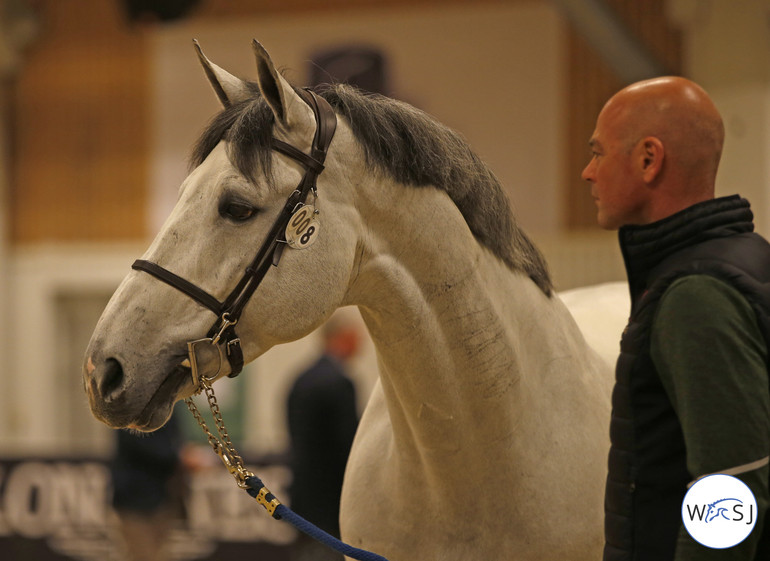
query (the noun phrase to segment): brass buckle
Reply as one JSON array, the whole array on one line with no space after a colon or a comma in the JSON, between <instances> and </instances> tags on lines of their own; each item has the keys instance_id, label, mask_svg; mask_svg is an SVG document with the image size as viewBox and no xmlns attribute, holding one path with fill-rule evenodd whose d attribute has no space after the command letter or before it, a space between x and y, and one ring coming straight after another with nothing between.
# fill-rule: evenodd
<instances>
[{"instance_id":1,"label":"brass buckle","mask_svg":"<svg viewBox=\"0 0 770 561\"><path fill-rule=\"evenodd\" d=\"M221 318L222 323L218 331L214 337L200 339L187 342L188 353L188 357L190 364L192 381L194 386L196 395L201 393L206 385L210 386L217 378L221 372L227 353L229 354L229 346L237 340L227 341L224 346L219 343L225 331L230 327L236 324L238 320L230 321L228 313L224 313ZM216 347L218 353L219 361L217 369L215 373L209 376L200 373L195 350L196 346L203 343L212 345Z\"/></svg>"},{"instance_id":2,"label":"brass buckle","mask_svg":"<svg viewBox=\"0 0 770 561\"><path fill-rule=\"evenodd\" d=\"M211 344L217 345L222 336L227 329L232 326L237 324L238 319L230 321L229 317L229 313L223 313L221 318L222 324L219 330L215 336L211 340Z\"/></svg>"},{"instance_id":3,"label":"brass buckle","mask_svg":"<svg viewBox=\"0 0 770 561\"><path fill-rule=\"evenodd\" d=\"M235 479L239 487L245 489L249 487L246 483L246 479L253 476L254 474L247 470L242 463L231 456L231 454L222 443L223 442L217 440L216 445L213 446L214 451L220 458L229 472Z\"/></svg>"}]
</instances>

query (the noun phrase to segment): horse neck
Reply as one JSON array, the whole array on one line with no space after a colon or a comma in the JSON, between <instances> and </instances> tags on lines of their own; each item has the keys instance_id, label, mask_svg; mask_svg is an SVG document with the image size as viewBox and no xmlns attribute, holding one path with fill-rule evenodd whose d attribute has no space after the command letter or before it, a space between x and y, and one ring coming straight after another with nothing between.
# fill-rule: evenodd
<instances>
[{"instance_id":1,"label":"horse neck","mask_svg":"<svg viewBox=\"0 0 770 561\"><path fill-rule=\"evenodd\" d=\"M378 209L366 217L367 233L360 244L358 268L350 287L351 303L358 304L378 352L381 379L397 443L420 450L439 442L450 448L463 438L462 430L469 430L479 444L509 437L520 407L516 405L522 398L520 377L539 357L525 354L524 338L547 338L537 332L547 328L540 319L533 321L537 313L552 303L527 276L512 271L474 239L455 205L443 193L430 188L403 188L391 210L380 196Z\"/></svg>"}]
</instances>

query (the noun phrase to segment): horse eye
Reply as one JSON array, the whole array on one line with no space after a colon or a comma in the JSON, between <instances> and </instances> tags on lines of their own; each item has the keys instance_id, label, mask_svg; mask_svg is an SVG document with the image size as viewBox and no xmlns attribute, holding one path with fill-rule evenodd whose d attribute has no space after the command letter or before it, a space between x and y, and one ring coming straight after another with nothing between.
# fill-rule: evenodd
<instances>
[{"instance_id":1,"label":"horse eye","mask_svg":"<svg viewBox=\"0 0 770 561\"><path fill-rule=\"evenodd\" d=\"M248 204L236 202L230 202L220 207L220 215L235 221L245 221L254 216L257 212L256 208Z\"/></svg>"}]
</instances>

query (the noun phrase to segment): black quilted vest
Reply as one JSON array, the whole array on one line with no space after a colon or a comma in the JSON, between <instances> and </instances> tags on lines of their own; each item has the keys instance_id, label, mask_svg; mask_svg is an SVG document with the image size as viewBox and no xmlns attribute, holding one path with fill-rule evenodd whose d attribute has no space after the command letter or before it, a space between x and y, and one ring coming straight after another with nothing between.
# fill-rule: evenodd
<instances>
[{"instance_id":1,"label":"black quilted vest","mask_svg":"<svg viewBox=\"0 0 770 561\"><path fill-rule=\"evenodd\" d=\"M679 422L650 357L650 328L659 299L674 279L690 274L708 274L724 280L743 294L755 310L766 341L770 343L770 244L753 232L753 216L748 202L736 195L700 203L651 225L622 227L618 235L627 270L632 300L631 317L622 337L612 398L611 443L605 501L605 538L604 561L667 561L673 558L677 536L681 525L681 506L688 483L695 478L687 471L684 440ZM761 548L770 557L770 523L766 523Z\"/></svg>"}]
</instances>

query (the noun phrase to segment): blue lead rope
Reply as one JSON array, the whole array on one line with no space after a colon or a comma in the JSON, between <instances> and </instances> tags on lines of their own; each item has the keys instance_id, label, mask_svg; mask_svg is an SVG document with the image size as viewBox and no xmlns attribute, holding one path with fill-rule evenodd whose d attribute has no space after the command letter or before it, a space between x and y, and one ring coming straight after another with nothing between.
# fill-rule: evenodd
<instances>
[{"instance_id":1,"label":"blue lead rope","mask_svg":"<svg viewBox=\"0 0 770 561\"><path fill-rule=\"evenodd\" d=\"M225 428L213 389L204 376L195 381L206 394L219 438L213 435L191 398L185 399L185 403L206 435L213 450L220 458L239 486L244 489L277 520L284 520L300 531L324 545L348 557L361 561L388 561L386 558L368 551L353 547L334 537L298 515L285 505L281 504L256 475L246 469L240 455L236 452Z\"/></svg>"},{"instance_id":2,"label":"blue lead rope","mask_svg":"<svg viewBox=\"0 0 770 561\"><path fill-rule=\"evenodd\" d=\"M245 478L245 490L263 506L274 519L286 521L298 530L326 546L348 557L361 561L389 561L384 557L368 551L351 546L334 537L300 516L277 500L258 477L252 476Z\"/></svg>"}]
</instances>

